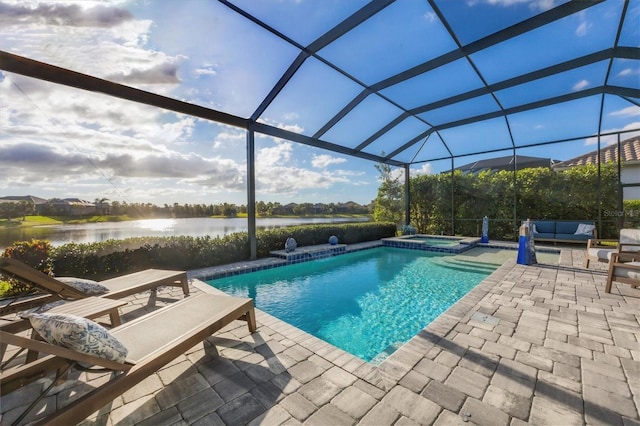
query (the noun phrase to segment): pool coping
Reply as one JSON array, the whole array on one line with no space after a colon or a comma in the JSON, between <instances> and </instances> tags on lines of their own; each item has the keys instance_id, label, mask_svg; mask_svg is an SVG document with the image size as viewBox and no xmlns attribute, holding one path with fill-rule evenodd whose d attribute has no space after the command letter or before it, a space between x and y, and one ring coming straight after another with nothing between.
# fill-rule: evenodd
<instances>
[{"instance_id":1,"label":"pool coping","mask_svg":"<svg viewBox=\"0 0 640 426\"><path fill-rule=\"evenodd\" d=\"M285 336L292 341L321 357L340 366L362 380L387 391L394 387L424 356L429 350L446 341L445 337L460 323L468 321L479 311L479 303L516 265L516 259L508 259L460 299L441 314L413 337L379 362L368 362L305 331L257 308L256 313L258 322ZM273 258L255 260L190 271L189 276L195 286L205 292L227 294L204 282L212 279L289 265L285 259ZM571 265L571 252L560 248L537 247L536 250L548 251L560 254L558 267ZM347 246L341 254L383 246L382 241L374 241ZM478 244L474 247L517 250L517 244L507 242ZM229 269L228 275L224 271L225 267ZM295 250L304 250L303 246Z\"/></svg>"}]
</instances>

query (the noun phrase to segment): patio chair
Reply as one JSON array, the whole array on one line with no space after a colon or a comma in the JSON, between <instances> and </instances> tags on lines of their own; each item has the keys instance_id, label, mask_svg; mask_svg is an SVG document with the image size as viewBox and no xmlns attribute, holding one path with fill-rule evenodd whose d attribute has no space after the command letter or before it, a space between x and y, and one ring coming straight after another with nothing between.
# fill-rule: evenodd
<instances>
[{"instance_id":1,"label":"patio chair","mask_svg":"<svg viewBox=\"0 0 640 426\"><path fill-rule=\"evenodd\" d=\"M614 281L631 285L632 287L636 287L640 286L640 252L634 253L630 253L613 253L610 260L607 281L605 289L605 293L611 293L612 286Z\"/></svg>"},{"instance_id":2,"label":"patio chair","mask_svg":"<svg viewBox=\"0 0 640 426\"><path fill-rule=\"evenodd\" d=\"M96 372L102 373L106 370L113 372L114 377L41 421L42 424L76 424L146 378L197 344L235 320L246 320L250 332L256 331L256 323L253 299L209 294L200 294L182 300L109 330L110 337L117 339L128 351L123 363L15 334L0 330L1 340L5 343L40 352L46 355L34 362L1 372L0 391L4 395L27 383L32 377L40 377L57 369L62 369L51 385L27 410L19 420L23 420L27 413L41 401L64 373L71 367L90 372L86 365L97 368Z\"/></svg>"},{"instance_id":3,"label":"patio chair","mask_svg":"<svg viewBox=\"0 0 640 426\"><path fill-rule=\"evenodd\" d=\"M609 262L613 253L638 253L640 250L640 229L626 228L620 230L619 240L603 239L589 239L588 241L584 267L588 269L590 261L610 263ZM615 245L605 243L616 243Z\"/></svg>"},{"instance_id":4,"label":"patio chair","mask_svg":"<svg viewBox=\"0 0 640 426\"><path fill-rule=\"evenodd\" d=\"M174 286L181 287L185 296L189 296L189 288L187 276L185 271L149 269L98 282L89 282L89 280L71 279L78 281L81 285L73 285L73 283L63 282L63 278L57 279L14 259L6 257L0 257L0 273L7 276L34 286L48 294L23 300L0 307L0 316L16 312L54 300L75 300L85 298L92 295L98 295L111 299L119 299L149 290L155 292L159 286ZM91 290L98 288L100 292L86 291L87 287Z\"/></svg>"}]
</instances>

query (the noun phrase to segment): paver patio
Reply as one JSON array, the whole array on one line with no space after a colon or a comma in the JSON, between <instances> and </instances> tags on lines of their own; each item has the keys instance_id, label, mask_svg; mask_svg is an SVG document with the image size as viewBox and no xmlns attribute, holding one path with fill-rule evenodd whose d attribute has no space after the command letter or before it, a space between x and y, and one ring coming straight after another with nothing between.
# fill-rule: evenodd
<instances>
[{"instance_id":1,"label":"paver patio","mask_svg":"<svg viewBox=\"0 0 640 426\"><path fill-rule=\"evenodd\" d=\"M263 312L257 310L258 332L249 335L245 322L235 322L180 357L82 422L86 425L241 425L355 425L477 424L484 425L579 425L583 424L640 425L640 290L615 283L611 294L603 293L606 277L602 263L582 269L584 250L562 249L560 264L523 266L510 259L460 301L380 365L371 365ZM82 394L86 390L107 380L110 376L74 372L69 380L41 402L27 421L47 415ZM10 424L38 394L48 379L43 379L1 398L2 424ZM148 311L147 294L134 296L122 311L124 321ZM157 307L182 298L181 291L165 289L157 295ZM192 292L217 291L196 279L191 280Z\"/></svg>"}]
</instances>

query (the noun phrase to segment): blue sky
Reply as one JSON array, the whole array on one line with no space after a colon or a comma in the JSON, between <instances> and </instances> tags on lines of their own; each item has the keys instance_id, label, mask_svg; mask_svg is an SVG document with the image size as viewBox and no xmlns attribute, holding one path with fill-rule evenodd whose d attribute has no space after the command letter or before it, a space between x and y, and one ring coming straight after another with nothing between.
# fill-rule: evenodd
<instances>
[{"instance_id":1,"label":"blue sky","mask_svg":"<svg viewBox=\"0 0 640 426\"><path fill-rule=\"evenodd\" d=\"M0 195L95 198L144 203L246 203L246 136L244 130L0 71ZM70 69L244 117L250 116L300 52L294 46L262 29L220 3L206 0L66 1L0 0L0 49ZM258 120L271 125L310 136L362 91L362 85L374 84L401 71L455 49L456 45L425 0L400 0L318 52L320 56L336 63L355 79L348 78L314 58L309 58ZM287 202L371 202L379 185L375 163L258 134L256 138L256 200ZM542 30L521 36L471 56L489 84L611 46L620 17L621 1L612 0L561 20ZM233 2L290 38L305 46L367 3L355 0L239 0ZM469 155L456 160L456 167L482 158L509 155L511 151L471 156L480 149L508 149L512 144L503 118L441 131L399 155L397 159L424 161L412 168L412 174L440 172L450 168L450 160L433 160L447 156L441 137L455 153ZM437 2L464 45L562 3L554 0L459 0ZM601 96L594 96L508 117L516 144L523 145L596 133ZM461 59L383 90L381 94L409 109L480 87L483 83L466 60ZM496 93L505 108L602 84L609 62L601 62ZM378 96L370 96L321 138L354 148L403 111ZM602 131L640 128L640 108L618 97L605 97ZM481 113L499 109L494 99L489 96L422 113L419 118L435 125L455 120L470 111ZM410 117L364 150L377 155L429 128L424 121ZM595 149L595 139L582 139L574 142L523 150L520 154L565 160ZM615 59L608 83L637 89L640 85L640 61ZM625 25L620 45L638 47L640 36L635 25ZM627 21L640 21L640 2L632 0Z\"/></svg>"}]
</instances>

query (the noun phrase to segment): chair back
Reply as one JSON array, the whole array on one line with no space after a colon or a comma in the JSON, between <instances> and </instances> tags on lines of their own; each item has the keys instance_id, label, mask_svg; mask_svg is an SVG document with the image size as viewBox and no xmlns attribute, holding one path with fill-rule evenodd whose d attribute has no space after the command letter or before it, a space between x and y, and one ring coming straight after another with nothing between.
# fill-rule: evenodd
<instances>
[{"instance_id":1,"label":"chair back","mask_svg":"<svg viewBox=\"0 0 640 426\"><path fill-rule=\"evenodd\" d=\"M640 251L640 229L629 228L625 228L620 230L620 235L619 242L620 246L618 250L626 252L636 252Z\"/></svg>"},{"instance_id":2,"label":"chair back","mask_svg":"<svg viewBox=\"0 0 640 426\"><path fill-rule=\"evenodd\" d=\"M33 285L44 291L58 296L63 299L81 299L88 296L70 286L36 269L29 266L24 263L8 257L2 257L0 260L0 273L7 276L28 284Z\"/></svg>"}]
</instances>

